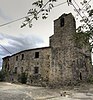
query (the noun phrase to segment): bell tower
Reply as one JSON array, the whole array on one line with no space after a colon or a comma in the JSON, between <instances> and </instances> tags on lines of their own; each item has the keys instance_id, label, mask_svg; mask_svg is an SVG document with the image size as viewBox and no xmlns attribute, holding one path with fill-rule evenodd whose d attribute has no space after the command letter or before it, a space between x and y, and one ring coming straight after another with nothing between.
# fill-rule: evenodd
<instances>
[{"instance_id":1,"label":"bell tower","mask_svg":"<svg viewBox=\"0 0 93 100\"><path fill-rule=\"evenodd\" d=\"M50 85L52 82L52 86L54 84L67 85L75 83L79 81L86 81L91 74L92 76L92 72L91 72L93 69L90 63L91 59L91 54L89 48L89 44L86 45L82 44L84 45L80 48L78 47L79 43L76 43L75 36L79 33L76 33L76 23L74 18L72 14L70 13L68 14L64 14L54 21L54 36L53 34L50 38L51 54L51 58L50 75Z\"/></svg>"},{"instance_id":2,"label":"bell tower","mask_svg":"<svg viewBox=\"0 0 93 100\"><path fill-rule=\"evenodd\" d=\"M73 47L74 49L73 34L77 33L76 32L76 27L75 20L72 14L70 13L68 14L64 14L54 21L54 36L53 34L50 38L50 44L52 53L51 58L51 66L50 70L51 68L50 75L50 80L53 84L54 81L54 84L59 83L59 84L64 83L68 81L68 82L72 80L73 78L72 67L72 63L75 57L74 55L74 51Z\"/></svg>"},{"instance_id":3,"label":"bell tower","mask_svg":"<svg viewBox=\"0 0 93 100\"><path fill-rule=\"evenodd\" d=\"M71 44L69 43L73 41L69 41L72 37L73 34L76 33L76 25L75 20L72 14L70 13L68 14L64 14L54 21L54 35L50 37L50 46L54 48L57 47L59 47L63 45L63 47L65 43L67 44Z\"/></svg>"}]
</instances>

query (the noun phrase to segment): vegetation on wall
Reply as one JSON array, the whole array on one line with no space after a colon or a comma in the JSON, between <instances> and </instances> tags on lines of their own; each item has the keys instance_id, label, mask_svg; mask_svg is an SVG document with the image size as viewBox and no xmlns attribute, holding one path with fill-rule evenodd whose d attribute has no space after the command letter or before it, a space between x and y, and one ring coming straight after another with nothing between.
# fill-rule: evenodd
<instances>
[{"instance_id":1,"label":"vegetation on wall","mask_svg":"<svg viewBox=\"0 0 93 100\"><path fill-rule=\"evenodd\" d=\"M27 74L24 72L18 75L18 81L23 84L26 84L27 80Z\"/></svg>"},{"instance_id":2,"label":"vegetation on wall","mask_svg":"<svg viewBox=\"0 0 93 100\"><path fill-rule=\"evenodd\" d=\"M75 41L77 47L80 48L84 47L85 46L89 46L91 50L90 42L89 41L90 37L89 39L90 35L89 37L90 34L87 32L78 32L75 34L73 34L73 38Z\"/></svg>"},{"instance_id":3,"label":"vegetation on wall","mask_svg":"<svg viewBox=\"0 0 93 100\"><path fill-rule=\"evenodd\" d=\"M0 82L4 81L5 79L5 75L6 75L4 71L1 70L0 73Z\"/></svg>"},{"instance_id":4,"label":"vegetation on wall","mask_svg":"<svg viewBox=\"0 0 93 100\"><path fill-rule=\"evenodd\" d=\"M91 75L90 75L87 80L88 83L92 83L93 85L93 76Z\"/></svg>"},{"instance_id":5,"label":"vegetation on wall","mask_svg":"<svg viewBox=\"0 0 93 100\"><path fill-rule=\"evenodd\" d=\"M75 37L77 43L82 47L84 45L90 45L91 49L93 48L93 9L87 0L83 0L83 2L80 2L82 6L82 9L78 8L80 9L75 11L77 11L78 20L82 23L81 24L77 29L77 31L76 29L77 33ZM79 18L80 15L81 18Z\"/></svg>"}]
</instances>

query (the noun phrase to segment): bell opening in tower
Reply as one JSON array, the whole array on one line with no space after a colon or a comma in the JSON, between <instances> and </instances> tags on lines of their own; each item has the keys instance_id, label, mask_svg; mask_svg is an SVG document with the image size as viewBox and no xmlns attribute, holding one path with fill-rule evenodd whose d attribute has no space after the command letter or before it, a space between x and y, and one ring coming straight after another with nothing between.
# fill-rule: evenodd
<instances>
[{"instance_id":1,"label":"bell opening in tower","mask_svg":"<svg viewBox=\"0 0 93 100\"><path fill-rule=\"evenodd\" d=\"M63 27L64 25L64 20L63 16L60 20L60 26Z\"/></svg>"}]
</instances>

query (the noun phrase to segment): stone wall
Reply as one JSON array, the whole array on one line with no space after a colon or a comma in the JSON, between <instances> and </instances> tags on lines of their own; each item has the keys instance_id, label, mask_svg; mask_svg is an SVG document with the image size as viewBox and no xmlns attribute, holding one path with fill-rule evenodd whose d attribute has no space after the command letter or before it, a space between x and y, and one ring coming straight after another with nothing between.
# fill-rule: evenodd
<instances>
[{"instance_id":1,"label":"stone wall","mask_svg":"<svg viewBox=\"0 0 93 100\"><path fill-rule=\"evenodd\" d=\"M78 47L79 43L76 42L75 37L77 35L76 30L76 25L75 20L72 14L70 13L68 14L64 14L54 21L54 36L53 34L50 38L50 47L39 48L35 49L27 50L22 51L13 55L12 56L3 58L3 70L5 70L7 72L6 81L13 81L17 82L18 80L19 75L24 72L27 74L27 84L36 85L40 85L45 86L49 85L59 87L57 86L64 85L68 85L75 84L81 81L87 81L87 80L92 73L93 69L90 62L91 62L91 53L89 49L89 44L85 45L84 45L80 48Z\"/></svg>"},{"instance_id":2,"label":"stone wall","mask_svg":"<svg viewBox=\"0 0 93 100\"><path fill-rule=\"evenodd\" d=\"M3 70L5 70L4 67L6 66L6 62L7 63L9 67L8 69L6 68L8 75L9 73L7 80L7 81L11 81L13 80L13 81L17 82L18 80L19 75L24 72L28 75L27 78L28 76L27 83L29 84L36 85L34 84L38 85L39 82L44 81L45 81L45 82L49 80L49 75L50 65L50 61L51 51L50 47L44 47L46 48L41 48L29 50L23 51L18 53L6 58L6 60L3 60L3 64L4 64ZM11 78L13 78L12 80L10 79L9 78L13 77Z\"/></svg>"},{"instance_id":3,"label":"stone wall","mask_svg":"<svg viewBox=\"0 0 93 100\"><path fill-rule=\"evenodd\" d=\"M74 39L76 34L76 28L75 24L76 26L75 20L72 14L71 13L69 14L64 14L56 20L54 22L54 35L50 37L50 41L51 51L52 54L51 55L52 59L51 57L50 78L49 77L50 81L50 86L52 83L52 85L54 84L55 86L62 85L66 85L75 84L77 82L83 80L81 81L87 80L88 76L88 75L92 72L88 73L90 68L91 64L88 63L92 60L88 60L90 59L90 55L87 58L86 55L87 53L90 54L91 54L87 45L86 49L84 45L81 49L76 46L76 43ZM88 52L86 53L87 50Z\"/></svg>"}]
</instances>

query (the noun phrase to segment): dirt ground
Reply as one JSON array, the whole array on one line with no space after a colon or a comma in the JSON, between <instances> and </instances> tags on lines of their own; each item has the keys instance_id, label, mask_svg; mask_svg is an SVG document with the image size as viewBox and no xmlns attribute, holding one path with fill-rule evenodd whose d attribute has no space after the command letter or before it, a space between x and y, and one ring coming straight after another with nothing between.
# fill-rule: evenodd
<instances>
[{"instance_id":1,"label":"dirt ground","mask_svg":"<svg viewBox=\"0 0 93 100\"><path fill-rule=\"evenodd\" d=\"M88 85L84 84L83 85L72 88L73 89L66 87L67 88L56 89L52 89L41 87L36 87L32 86L24 85L13 84L5 82L1 82L0 85L0 100L93 100L93 85L87 84Z\"/></svg>"}]
</instances>

